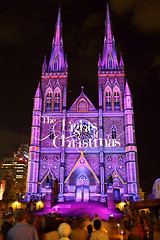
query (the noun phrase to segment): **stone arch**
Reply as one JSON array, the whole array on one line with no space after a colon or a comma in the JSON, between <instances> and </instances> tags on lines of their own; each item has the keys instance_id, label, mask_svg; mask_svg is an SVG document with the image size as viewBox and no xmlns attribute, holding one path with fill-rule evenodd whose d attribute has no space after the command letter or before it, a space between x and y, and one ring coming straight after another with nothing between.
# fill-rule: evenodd
<instances>
[{"instance_id":1,"label":"stone arch","mask_svg":"<svg viewBox=\"0 0 160 240\"><path fill-rule=\"evenodd\" d=\"M91 186L96 185L96 181L94 176L90 170L86 167L85 166L81 166L79 167L73 171L73 172L70 177L69 181L69 185L76 186L76 181L78 177L82 176L82 175L87 177L89 181L89 185Z\"/></svg>"}]
</instances>

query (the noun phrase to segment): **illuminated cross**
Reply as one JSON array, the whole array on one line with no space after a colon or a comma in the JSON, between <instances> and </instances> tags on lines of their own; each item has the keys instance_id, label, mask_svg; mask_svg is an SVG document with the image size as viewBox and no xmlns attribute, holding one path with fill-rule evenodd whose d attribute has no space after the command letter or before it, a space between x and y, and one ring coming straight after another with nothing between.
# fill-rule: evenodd
<instances>
[{"instance_id":1,"label":"illuminated cross","mask_svg":"<svg viewBox=\"0 0 160 240\"><path fill-rule=\"evenodd\" d=\"M81 89L82 87L82 93L84 88L82 85Z\"/></svg>"}]
</instances>

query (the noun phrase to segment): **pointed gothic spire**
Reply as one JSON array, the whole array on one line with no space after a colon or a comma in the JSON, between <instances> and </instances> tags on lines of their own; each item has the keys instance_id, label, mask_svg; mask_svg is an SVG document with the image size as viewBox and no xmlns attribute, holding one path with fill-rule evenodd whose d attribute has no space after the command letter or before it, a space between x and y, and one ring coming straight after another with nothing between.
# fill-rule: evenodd
<instances>
[{"instance_id":1,"label":"pointed gothic spire","mask_svg":"<svg viewBox=\"0 0 160 240\"><path fill-rule=\"evenodd\" d=\"M46 72L47 68L46 55L44 57L44 61L42 67L42 73Z\"/></svg>"},{"instance_id":2,"label":"pointed gothic spire","mask_svg":"<svg viewBox=\"0 0 160 240\"><path fill-rule=\"evenodd\" d=\"M61 35L61 19L60 6L59 7L58 15L57 19L56 30L55 39L55 43L56 45L60 45Z\"/></svg>"},{"instance_id":3,"label":"pointed gothic spire","mask_svg":"<svg viewBox=\"0 0 160 240\"><path fill-rule=\"evenodd\" d=\"M105 35L107 39L107 43L112 43L112 39L111 26L110 17L109 10L109 6L107 2L107 10L106 19L105 26L106 24L105 29Z\"/></svg>"},{"instance_id":4,"label":"pointed gothic spire","mask_svg":"<svg viewBox=\"0 0 160 240\"><path fill-rule=\"evenodd\" d=\"M67 55L65 55L65 66L66 72L68 69L68 64L67 59Z\"/></svg>"},{"instance_id":5,"label":"pointed gothic spire","mask_svg":"<svg viewBox=\"0 0 160 240\"><path fill-rule=\"evenodd\" d=\"M109 11L109 7L107 2L107 9L105 25L105 29L104 44L103 50L102 63L102 70L111 70L120 68L118 66L117 53L116 55L115 42L113 35L112 37L111 24Z\"/></svg>"},{"instance_id":6,"label":"pointed gothic spire","mask_svg":"<svg viewBox=\"0 0 160 240\"><path fill-rule=\"evenodd\" d=\"M125 91L125 95L129 95L127 96L131 95L130 89L126 78Z\"/></svg>"},{"instance_id":7,"label":"pointed gothic spire","mask_svg":"<svg viewBox=\"0 0 160 240\"><path fill-rule=\"evenodd\" d=\"M120 61L119 65L121 70L124 70L124 64L122 56L122 53L120 53Z\"/></svg>"},{"instance_id":8,"label":"pointed gothic spire","mask_svg":"<svg viewBox=\"0 0 160 240\"><path fill-rule=\"evenodd\" d=\"M35 98L41 98L42 97L40 85L40 81L39 83L35 94Z\"/></svg>"},{"instance_id":9,"label":"pointed gothic spire","mask_svg":"<svg viewBox=\"0 0 160 240\"><path fill-rule=\"evenodd\" d=\"M126 78L125 90L124 93L124 109L126 109L133 108L132 103L132 96L128 83Z\"/></svg>"},{"instance_id":10,"label":"pointed gothic spire","mask_svg":"<svg viewBox=\"0 0 160 240\"><path fill-rule=\"evenodd\" d=\"M101 54L99 53L98 66L98 70L101 70Z\"/></svg>"},{"instance_id":11,"label":"pointed gothic spire","mask_svg":"<svg viewBox=\"0 0 160 240\"><path fill-rule=\"evenodd\" d=\"M65 71L67 68L66 63L67 65L67 61L65 60L64 59L63 43L62 36L62 32L61 15L61 11L59 6L58 16L57 19L55 35L53 39L52 46L52 48L50 60L49 64L48 71L59 72Z\"/></svg>"}]
</instances>

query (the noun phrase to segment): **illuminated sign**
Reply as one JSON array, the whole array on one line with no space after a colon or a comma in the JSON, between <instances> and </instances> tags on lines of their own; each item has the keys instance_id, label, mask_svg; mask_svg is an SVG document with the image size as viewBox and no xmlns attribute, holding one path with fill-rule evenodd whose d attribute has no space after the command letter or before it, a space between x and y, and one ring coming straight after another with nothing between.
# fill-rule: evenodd
<instances>
[{"instance_id":1,"label":"illuminated sign","mask_svg":"<svg viewBox=\"0 0 160 240\"><path fill-rule=\"evenodd\" d=\"M72 148L95 148L103 146L103 147L108 148L112 148L112 147L116 148L121 146L120 139L120 135L118 136L114 139L112 137L112 133L108 134L106 138L100 138L99 136L99 132L97 128L96 123L92 123L89 121L84 119L80 119L80 120L74 122L72 121L69 122L69 130L65 131L65 121L63 120L57 120L54 118L46 117L46 115L43 119L42 123L45 124L51 124L52 128L52 132L43 138L38 140L42 141L45 140L51 136L52 134L53 147L57 148L61 147ZM62 131L58 130L62 127Z\"/></svg>"}]
</instances>

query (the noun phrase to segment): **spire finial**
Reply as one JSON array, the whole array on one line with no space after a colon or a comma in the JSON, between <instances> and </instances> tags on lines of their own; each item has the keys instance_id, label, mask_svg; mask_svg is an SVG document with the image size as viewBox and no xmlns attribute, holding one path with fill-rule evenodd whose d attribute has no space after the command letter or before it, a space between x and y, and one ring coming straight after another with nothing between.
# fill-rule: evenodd
<instances>
[{"instance_id":1,"label":"spire finial","mask_svg":"<svg viewBox=\"0 0 160 240\"><path fill-rule=\"evenodd\" d=\"M42 67L42 73L46 72L47 68L46 55L44 55L44 61Z\"/></svg>"},{"instance_id":2,"label":"spire finial","mask_svg":"<svg viewBox=\"0 0 160 240\"><path fill-rule=\"evenodd\" d=\"M107 37L107 41L108 43L112 43L112 39L111 26L110 19L109 6L107 2L107 8L106 21L106 25L105 34Z\"/></svg>"},{"instance_id":3,"label":"spire finial","mask_svg":"<svg viewBox=\"0 0 160 240\"><path fill-rule=\"evenodd\" d=\"M58 14L56 28L55 43L55 44L59 44L60 43L61 33L61 16L60 5L59 7Z\"/></svg>"},{"instance_id":4,"label":"spire finial","mask_svg":"<svg viewBox=\"0 0 160 240\"><path fill-rule=\"evenodd\" d=\"M122 56L122 53L120 53L120 64L119 65L122 70L124 69L124 64Z\"/></svg>"},{"instance_id":5,"label":"spire finial","mask_svg":"<svg viewBox=\"0 0 160 240\"><path fill-rule=\"evenodd\" d=\"M82 91L83 93L84 86L81 86Z\"/></svg>"}]
</instances>

